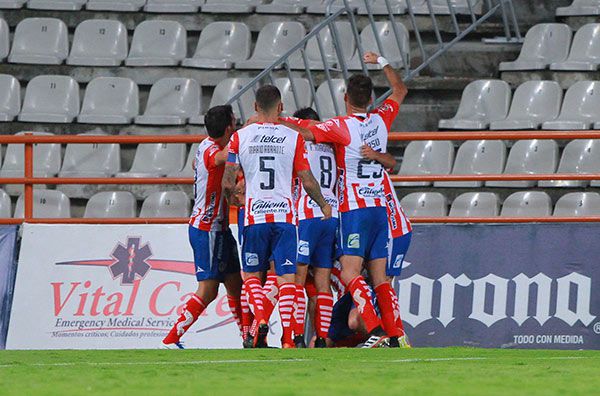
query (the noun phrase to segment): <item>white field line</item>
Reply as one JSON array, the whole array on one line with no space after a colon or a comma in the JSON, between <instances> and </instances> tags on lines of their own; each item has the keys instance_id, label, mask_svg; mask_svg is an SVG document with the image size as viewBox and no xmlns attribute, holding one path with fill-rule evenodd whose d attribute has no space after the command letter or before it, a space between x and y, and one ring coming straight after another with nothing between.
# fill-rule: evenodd
<instances>
[{"instance_id":1,"label":"white field line","mask_svg":"<svg viewBox=\"0 0 600 396\"><path fill-rule=\"evenodd\" d=\"M445 358L413 358L390 360L378 360L378 362L395 363L408 363L431 362L461 361L497 361L509 359L534 360L569 360L588 359L591 357L579 356L558 356L556 357L487 357L467 357ZM370 362L365 360L361 362Z\"/></svg>"}]
</instances>

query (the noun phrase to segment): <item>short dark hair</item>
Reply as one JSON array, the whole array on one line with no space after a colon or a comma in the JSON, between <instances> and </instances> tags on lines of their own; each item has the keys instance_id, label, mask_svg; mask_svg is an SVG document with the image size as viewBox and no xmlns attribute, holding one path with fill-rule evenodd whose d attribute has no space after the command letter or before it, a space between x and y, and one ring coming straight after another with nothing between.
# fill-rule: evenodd
<instances>
[{"instance_id":1,"label":"short dark hair","mask_svg":"<svg viewBox=\"0 0 600 396\"><path fill-rule=\"evenodd\" d=\"M261 110L266 111L272 110L281 100L281 94L279 90L276 86L272 85L264 85L257 90L255 99L258 106Z\"/></svg>"},{"instance_id":2,"label":"short dark hair","mask_svg":"<svg viewBox=\"0 0 600 396\"><path fill-rule=\"evenodd\" d=\"M311 120L320 121L319 115L318 114L313 108L307 107L308 108L303 108L296 111L293 115L294 117L305 120Z\"/></svg>"},{"instance_id":3,"label":"short dark hair","mask_svg":"<svg viewBox=\"0 0 600 396\"><path fill-rule=\"evenodd\" d=\"M362 74L356 74L351 76L348 82L346 94L347 92L348 99L351 105L363 108L368 106L370 102L372 96L373 88L373 83L370 77Z\"/></svg>"},{"instance_id":4,"label":"short dark hair","mask_svg":"<svg viewBox=\"0 0 600 396\"><path fill-rule=\"evenodd\" d=\"M209 109L205 116L205 124L207 131L208 135L212 138L218 138L223 137L227 128L231 125L234 118L232 107L231 105L218 105L220 106L215 106Z\"/></svg>"}]
</instances>

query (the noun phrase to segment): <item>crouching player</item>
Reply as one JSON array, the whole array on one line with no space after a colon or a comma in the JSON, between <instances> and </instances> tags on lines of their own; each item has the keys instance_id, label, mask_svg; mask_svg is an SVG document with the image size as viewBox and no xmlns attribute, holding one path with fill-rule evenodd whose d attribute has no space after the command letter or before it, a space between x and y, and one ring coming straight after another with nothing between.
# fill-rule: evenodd
<instances>
[{"instance_id":1,"label":"crouching player","mask_svg":"<svg viewBox=\"0 0 600 396\"><path fill-rule=\"evenodd\" d=\"M241 313L240 296L242 284L238 254L235 240L228 226L227 208L222 191L221 185L227 157L227 146L235 128L235 118L230 105L212 107L206 114L205 121L209 137L199 144L194 164L195 170L194 194L195 198L194 207L189 224L189 240L193 250L198 288L186 303L182 313L162 343L163 348L172 349L183 349L181 338L218 294L219 283L223 282L227 290L229 307L240 326Z\"/></svg>"}]
</instances>

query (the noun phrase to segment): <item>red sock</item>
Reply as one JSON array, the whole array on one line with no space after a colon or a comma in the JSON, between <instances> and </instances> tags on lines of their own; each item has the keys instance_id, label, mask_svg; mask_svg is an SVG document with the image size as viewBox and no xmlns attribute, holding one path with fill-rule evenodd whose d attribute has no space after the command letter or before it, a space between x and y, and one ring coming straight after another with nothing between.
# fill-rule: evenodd
<instances>
[{"instance_id":1,"label":"red sock","mask_svg":"<svg viewBox=\"0 0 600 396\"><path fill-rule=\"evenodd\" d=\"M185 305L182 313L168 334L163 340L163 343L168 344L179 342L181 337L198 318L206 308L206 305L199 296L193 294Z\"/></svg>"},{"instance_id":2,"label":"red sock","mask_svg":"<svg viewBox=\"0 0 600 396\"><path fill-rule=\"evenodd\" d=\"M242 315L242 311L240 298L232 297L234 296L227 295L227 297L228 305L233 316L239 328L241 334L243 335L243 328L241 320Z\"/></svg>"},{"instance_id":3,"label":"red sock","mask_svg":"<svg viewBox=\"0 0 600 396\"><path fill-rule=\"evenodd\" d=\"M393 301L395 294L389 282L384 282L375 288L378 304L381 314L381 320L384 329L388 336L393 337L398 337L400 334L399 330L396 324L397 310L395 309L395 305Z\"/></svg>"},{"instance_id":4,"label":"red sock","mask_svg":"<svg viewBox=\"0 0 600 396\"><path fill-rule=\"evenodd\" d=\"M254 319L254 316L251 311L248 301L248 294L246 290L246 284L244 283L242 287L242 291L240 301L242 312L241 318L242 326L242 332L244 336L250 331L250 327Z\"/></svg>"},{"instance_id":5,"label":"red sock","mask_svg":"<svg viewBox=\"0 0 600 396\"><path fill-rule=\"evenodd\" d=\"M282 322L283 333L282 344L293 345L292 333L292 321L294 306L294 302L296 294L296 285L293 283L282 283L279 288L279 310Z\"/></svg>"},{"instance_id":6,"label":"red sock","mask_svg":"<svg viewBox=\"0 0 600 396\"><path fill-rule=\"evenodd\" d=\"M333 295L330 293L318 293L316 302L315 325L317 336L322 338L326 338L328 334L329 329L331 322L333 307Z\"/></svg>"},{"instance_id":7,"label":"red sock","mask_svg":"<svg viewBox=\"0 0 600 396\"><path fill-rule=\"evenodd\" d=\"M262 289L263 293L263 297L262 302L265 318L268 322L277 302L279 290L277 279L277 275L273 274L268 274L264 285Z\"/></svg>"},{"instance_id":8,"label":"red sock","mask_svg":"<svg viewBox=\"0 0 600 396\"><path fill-rule=\"evenodd\" d=\"M405 334L403 323L401 317L399 302L396 293L393 293L393 297L392 297L394 305L395 315L396 313L396 326L399 330L401 336Z\"/></svg>"},{"instance_id":9,"label":"red sock","mask_svg":"<svg viewBox=\"0 0 600 396\"><path fill-rule=\"evenodd\" d=\"M381 322L375 310L371 300L369 289L363 277L362 276L358 276L351 281L350 281L347 287L360 314L365 323L368 334L377 327L381 326Z\"/></svg>"},{"instance_id":10,"label":"red sock","mask_svg":"<svg viewBox=\"0 0 600 396\"><path fill-rule=\"evenodd\" d=\"M303 285L296 284L296 306L294 314L294 335L303 335L304 333L305 322L306 304L306 298L304 289Z\"/></svg>"},{"instance_id":11,"label":"red sock","mask_svg":"<svg viewBox=\"0 0 600 396\"><path fill-rule=\"evenodd\" d=\"M259 323L266 321L265 318L263 306L263 299L262 286L260 280L256 277L251 277L246 279L244 283L246 286L247 295L250 306L253 311L255 319Z\"/></svg>"}]
</instances>

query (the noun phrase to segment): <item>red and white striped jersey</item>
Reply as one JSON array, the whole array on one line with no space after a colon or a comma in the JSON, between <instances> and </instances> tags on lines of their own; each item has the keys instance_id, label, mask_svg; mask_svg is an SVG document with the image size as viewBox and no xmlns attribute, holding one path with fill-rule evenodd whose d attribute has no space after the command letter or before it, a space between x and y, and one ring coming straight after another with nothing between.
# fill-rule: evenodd
<instances>
[{"instance_id":1,"label":"red and white striped jersey","mask_svg":"<svg viewBox=\"0 0 600 396\"><path fill-rule=\"evenodd\" d=\"M279 124L256 123L239 130L233 135L229 148L228 163L238 163L241 167L246 181L245 212L245 225L282 222L296 224L296 216L293 193L293 180L298 172L310 169L304 144L304 140L296 131Z\"/></svg>"},{"instance_id":2,"label":"red and white striped jersey","mask_svg":"<svg viewBox=\"0 0 600 396\"><path fill-rule=\"evenodd\" d=\"M392 182L386 170L384 172L384 177L383 182L385 198L388 212L388 221L392 238L400 237L412 231L412 227L410 222L403 210Z\"/></svg>"},{"instance_id":3,"label":"red and white striped jersey","mask_svg":"<svg viewBox=\"0 0 600 396\"><path fill-rule=\"evenodd\" d=\"M189 224L192 226L204 231L222 231L227 227L226 216L226 207L221 185L224 172L224 165L216 166L215 157L219 151L224 150L213 139L207 138L199 144L195 159L195 177L194 192L195 200L191 218Z\"/></svg>"}]
</instances>

